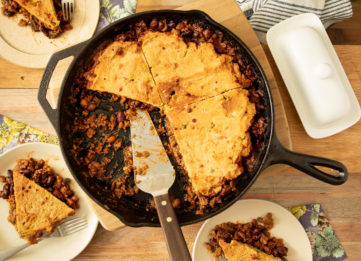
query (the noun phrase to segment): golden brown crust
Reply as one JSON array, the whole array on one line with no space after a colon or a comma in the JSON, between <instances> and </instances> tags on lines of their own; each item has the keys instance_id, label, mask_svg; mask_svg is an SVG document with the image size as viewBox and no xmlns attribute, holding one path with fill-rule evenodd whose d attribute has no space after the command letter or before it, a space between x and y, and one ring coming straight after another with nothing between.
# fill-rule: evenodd
<instances>
[{"instance_id":1,"label":"golden brown crust","mask_svg":"<svg viewBox=\"0 0 361 261\"><path fill-rule=\"evenodd\" d=\"M97 59L97 64L94 69L93 73L87 74L88 86L89 89L103 92L107 92L127 97L157 106L161 106L161 101L146 63L141 49L136 42L131 42L115 41L107 47Z\"/></svg>"},{"instance_id":2,"label":"golden brown crust","mask_svg":"<svg viewBox=\"0 0 361 261\"><path fill-rule=\"evenodd\" d=\"M219 242L224 254L228 261L256 261L254 260L261 261L281 261L282 259L267 254L247 244L245 244L235 240L233 240L229 243L226 243L222 238Z\"/></svg>"},{"instance_id":3,"label":"golden brown crust","mask_svg":"<svg viewBox=\"0 0 361 261\"><path fill-rule=\"evenodd\" d=\"M226 180L231 180L240 175L243 171L242 167L239 163L240 158L248 155L251 149L251 142L248 130L251 125L254 116L256 112L254 104L249 101L248 96L248 91L243 89L236 89L214 97L182 107L165 107L165 112L170 122L187 170L191 183L196 194L208 196L218 193Z\"/></svg>"},{"instance_id":4,"label":"golden brown crust","mask_svg":"<svg viewBox=\"0 0 361 261\"><path fill-rule=\"evenodd\" d=\"M150 68L163 102L171 106L185 105L205 98L208 98L229 90L241 87L242 78L237 65L232 63L232 57L228 55L216 53L214 46L210 43L203 43L197 44L190 41L187 45L177 31L173 30L169 32L155 32L149 31L141 38L142 42L142 49L144 53L148 64Z\"/></svg>"},{"instance_id":5,"label":"golden brown crust","mask_svg":"<svg viewBox=\"0 0 361 261\"><path fill-rule=\"evenodd\" d=\"M16 208L16 229L22 238L23 238L30 243L36 243L39 236L41 236L42 232L52 233L57 225L64 219L71 215L74 215L75 211L64 203L58 199L45 189L23 175L16 171L13 172L14 188Z\"/></svg>"},{"instance_id":6,"label":"golden brown crust","mask_svg":"<svg viewBox=\"0 0 361 261\"><path fill-rule=\"evenodd\" d=\"M36 0L13 0L16 2L22 7L30 13L30 14L34 16L49 29L54 30L58 28L60 24L60 22L57 17L57 15L55 11L53 0L40 0L42 1Z\"/></svg>"}]
</instances>

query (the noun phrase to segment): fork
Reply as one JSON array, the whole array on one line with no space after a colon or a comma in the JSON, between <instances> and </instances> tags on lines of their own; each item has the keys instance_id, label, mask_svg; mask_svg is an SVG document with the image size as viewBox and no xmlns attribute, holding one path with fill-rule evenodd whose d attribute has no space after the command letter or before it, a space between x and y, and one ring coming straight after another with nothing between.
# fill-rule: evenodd
<instances>
[{"instance_id":1,"label":"fork","mask_svg":"<svg viewBox=\"0 0 361 261\"><path fill-rule=\"evenodd\" d=\"M79 231L87 227L87 222L85 218L86 217L77 217L79 218L68 219L64 221L58 226L55 229L53 233L49 234L47 234L38 239L39 242L44 240L45 239L53 237L64 237ZM30 246L31 246L31 244L25 243L25 244L12 248L5 250L1 250L0 253L0 261L3 261L12 256L16 254L22 250Z\"/></svg>"},{"instance_id":2,"label":"fork","mask_svg":"<svg viewBox=\"0 0 361 261\"><path fill-rule=\"evenodd\" d=\"M74 8L75 2L74 0L61 0L61 3L63 15L64 19L70 21L71 19L72 13L74 12Z\"/></svg>"}]
</instances>

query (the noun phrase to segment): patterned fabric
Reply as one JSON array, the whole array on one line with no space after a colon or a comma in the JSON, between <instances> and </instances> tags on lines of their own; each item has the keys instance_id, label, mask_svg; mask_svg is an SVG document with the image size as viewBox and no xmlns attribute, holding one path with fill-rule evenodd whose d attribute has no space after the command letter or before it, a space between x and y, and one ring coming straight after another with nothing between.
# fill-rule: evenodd
<instances>
[{"instance_id":1,"label":"patterned fabric","mask_svg":"<svg viewBox=\"0 0 361 261\"><path fill-rule=\"evenodd\" d=\"M352 17L353 14L351 2L347 0L272 0L235 0L239 5L249 20L259 39L262 43L266 41L266 33L271 27L288 18L303 13L313 13L318 16L326 28L335 23Z\"/></svg>"},{"instance_id":2,"label":"patterned fabric","mask_svg":"<svg viewBox=\"0 0 361 261\"><path fill-rule=\"evenodd\" d=\"M0 115L0 154L1 154L10 149L20 144L32 142L41 142L55 144L59 144L57 137L44 132L38 130L27 125L13 120L5 116Z\"/></svg>"},{"instance_id":3,"label":"patterned fabric","mask_svg":"<svg viewBox=\"0 0 361 261\"><path fill-rule=\"evenodd\" d=\"M347 256L341 244L329 222L320 204L312 204L306 205L298 206L287 208L299 221L305 229L306 232L310 240L311 245L313 254L313 261L340 261L346 258Z\"/></svg>"},{"instance_id":4,"label":"patterned fabric","mask_svg":"<svg viewBox=\"0 0 361 261\"><path fill-rule=\"evenodd\" d=\"M125 17L129 15L134 14L136 8L137 0L100 0L100 6L101 6L99 23L98 24L97 31L101 29L107 25L117 20Z\"/></svg>"},{"instance_id":5,"label":"patterned fabric","mask_svg":"<svg viewBox=\"0 0 361 261\"><path fill-rule=\"evenodd\" d=\"M298 206L287 208L300 222L305 229L310 240L312 248L314 261L339 261L345 259L347 256L334 231L327 220L320 204L309 204L311 205ZM0 155L9 149L14 147L20 144L34 142L42 142L54 144L59 144L57 137L38 130L27 125L13 120L0 114ZM260 28L263 30L260 24L265 23L266 19L263 20L256 17L262 17L265 13L255 16L253 16L264 7L268 7L264 10L272 10L271 3L277 3L282 6L282 2L290 2L318 3L318 8L328 8L328 13L323 12L323 18L332 17L334 8L341 8L340 5L345 6L346 0L328 0L324 1L302 0L292 0L288 1L274 0L236 0L247 17L252 19L249 21L256 31ZM101 4L101 12L97 31L118 19L125 17L135 12L137 0L100 0ZM271 16L267 17L274 24L280 21ZM346 7L342 9L347 14L352 16L352 7L350 13ZM330 5L331 2L339 2L339 5ZM283 19L292 12L285 12ZM342 20L344 16L340 15L337 17ZM322 7L320 2L324 2L324 7ZM296 8L296 12L301 12Z\"/></svg>"}]
</instances>

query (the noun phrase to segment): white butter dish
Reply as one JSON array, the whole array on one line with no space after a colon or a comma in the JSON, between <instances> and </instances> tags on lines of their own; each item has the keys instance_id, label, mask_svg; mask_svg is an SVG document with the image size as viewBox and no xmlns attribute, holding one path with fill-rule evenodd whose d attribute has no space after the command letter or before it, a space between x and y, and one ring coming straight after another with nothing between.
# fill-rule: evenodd
<instances>
[{"instance_id":1,"label":"white butter dish","mask_svg":"<svg viewBox=\"0 0 361 261\"><path fill-rule=\"evenodd\" d=\"M267 34L267 42L301 120L304 127L309 136L313 138L321 138L330 136L344 130L357 122L361 116L361 111L360 106L347 77L327 34L321 22L317 16L311 13L307 13L292 17L276 25L269 30Z\"/></svg>"}]
</instances>

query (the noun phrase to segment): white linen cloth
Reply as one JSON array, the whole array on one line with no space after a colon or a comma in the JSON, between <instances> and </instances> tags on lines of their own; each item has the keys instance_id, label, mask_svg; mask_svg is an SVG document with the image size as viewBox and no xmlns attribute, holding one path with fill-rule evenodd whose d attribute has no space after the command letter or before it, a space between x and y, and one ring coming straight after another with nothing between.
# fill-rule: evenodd
<instances>
[{"instance_id":1,"label":"white linen cloth","mask_svg":"<svg viewBox=\"0 0 361 261\"><path fill-rule=\"evenodd\" d=\"M304 13L314 13L319 17L325 27L326 28L335 23L352 17L353 14L351 2L348 0L236 0L236 1L246 16L261 42L266 42L266 34L269 29L276 24L290 17Z\"/></svg>"}]
</instances>

